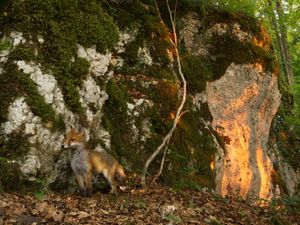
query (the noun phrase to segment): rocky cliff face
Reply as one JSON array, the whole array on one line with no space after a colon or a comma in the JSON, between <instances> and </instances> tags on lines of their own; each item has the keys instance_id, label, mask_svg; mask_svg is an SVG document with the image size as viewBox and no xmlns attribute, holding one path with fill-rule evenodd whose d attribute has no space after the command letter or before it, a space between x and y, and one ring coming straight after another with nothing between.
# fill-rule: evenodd
<instances>
[{"instance_id":1,"label":"rocky cliff face","mask_svg":"<svg viewBox=\"0 0 300 225\"><path fill-rule=\"evenodd\" d=\"M1 138L0 165L4 168L0 174L12 178L14 173L19 173L17 180L20 186L27 182L58 190L72 190L74 182L69 165L70 152L61 150L65 123L81 123L86 127L90 137L89 144L93 149L112 152L130 172L139 171L147 158L157 146L171 125L181 92L179 83L174 75L170 55L172 51L168 32L153 9L139 3L133 9L131 3L112 3L113 11L104 4L98 6L95 0L81 7L75 0L74 6L61 9L55 0L52 5L44 5L42 0L33 5L46 11L33 11L31 1L26 2L15 0L6 10L6 17L1 19L5 34L1 41L0 67L1 79ZM271 178L274 171L274 157L267 145L271 123L280 103L277 80L276 63L269 38L262 27L253 19L242 15L211 11L200 14L195 9L180 13L178 22L183 70L188 82L188 100L185 106L186 112L182 118L168 148L167 159L162 181L176 187L206 187L214 188L223 195L236 193L244 197L254 196L271 198L277 184ZM1 179L2 189L15 186L8 180ZM153 163L151 172L155 172L159 164L159 159ZM25 17L30 19L23 25ZM67 8L70 14L64 14ZM62 20L57 21L57 14Z\"/></svg>"}]
</instances>

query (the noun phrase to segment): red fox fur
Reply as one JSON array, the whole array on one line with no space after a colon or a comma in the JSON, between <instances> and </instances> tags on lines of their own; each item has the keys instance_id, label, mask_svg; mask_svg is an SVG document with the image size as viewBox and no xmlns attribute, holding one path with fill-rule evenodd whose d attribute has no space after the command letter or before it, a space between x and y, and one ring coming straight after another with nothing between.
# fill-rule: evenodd
<instances>
[{"instance_id":1,"label":"red fox fur","mask_svg":"<svg viewBox=\"0 0 300 225\"><path fill-rule=\"evenodd\" d=\"M64 148L71 148L75 150L71 161L71 166L75 175L78 186L80 191L83 196L89 196L92 192L93 176L97 174L103 174L109 183L110 184L112 193L116 193L117 189L117 183L116 179L119 181L124 182L126 176L124 170L122 166L113 156L106 152L100 152L94 151L89 149L86 144L87 140L85 131L83 127L79 126L78 128L67 128L66 136L62 146Z\"/></svg>"}]
</instances>

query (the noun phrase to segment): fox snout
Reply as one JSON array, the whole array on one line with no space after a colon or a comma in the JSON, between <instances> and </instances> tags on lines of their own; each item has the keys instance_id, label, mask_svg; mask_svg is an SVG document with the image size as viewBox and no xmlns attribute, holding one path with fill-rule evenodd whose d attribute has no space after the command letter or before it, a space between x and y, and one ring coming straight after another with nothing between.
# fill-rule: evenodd
<instances>
[{"instance_id":1,"label":"fox snout","mask_svg":"<svg viewBox=\"0 0 300 225\"><path fill-rule=\"evenodd\" d=\"M71 144L67 137L63 140L63 144L62 142L61 147L62 149L66 149L70 148Z\"/></svg>"},{"instance_id":2,"label":"fox snout","mask_svg":"<svg viewBox=\"0 0 300 225\"><path fill-rule=\"evenodd\" d=\"M61 146L62 149L66 149L70 147L70 145L63 143Z\"/></svg>"},{"instance_id":3,"label":"fox snout","mask_svg":"<svg viewBox=\"0 0 300 225\"><path fill-rule=\"evenodd\" d=\"M115 176L116 180L121 184L125 184L127 179L125 178L127 178L123 168L122 166L119 166L117 169Z\"/></svg>"}]
</instances>

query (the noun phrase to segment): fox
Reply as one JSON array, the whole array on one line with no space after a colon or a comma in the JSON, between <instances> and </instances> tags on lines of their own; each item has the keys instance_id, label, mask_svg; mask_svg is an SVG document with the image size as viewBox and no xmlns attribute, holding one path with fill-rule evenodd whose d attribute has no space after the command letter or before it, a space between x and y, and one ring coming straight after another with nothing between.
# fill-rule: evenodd
<instances>
[{"instance_id":1,"label":"fox","mask_svg":"<svg viewBox=\"0 0 300 225\"><path fill-rule=\"evenodd\" d=\"M94 176L102 173L110 185L112 194L117 194L117 188L118 182L124 184L126 177L125 171L122 165L110 154L104 151L100 152L92 150L87 147L87 136L84 128L80 125L76 127L72 127L66 126L66 133L65 138L62 145L62 148L67 149L72 149L74 150L71 161L71 167L75 175L76 181L80 192L82 196L86 197L90 196L93 190L93 180Z\"/></svg>"}]
</instances>

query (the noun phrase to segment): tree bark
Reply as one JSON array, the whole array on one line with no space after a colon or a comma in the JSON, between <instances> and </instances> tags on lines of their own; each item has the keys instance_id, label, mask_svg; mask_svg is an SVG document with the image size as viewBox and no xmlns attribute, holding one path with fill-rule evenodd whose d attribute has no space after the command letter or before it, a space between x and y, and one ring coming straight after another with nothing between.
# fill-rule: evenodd
<instances>
[{"instance_id":1,"label":"tree bark","mask_svg":"<svg viewBox=\"0 0 300 225\"><path fill-rule=\"evenodd\" d=\"M272 3L272 0L268 0L268 4L270 8L270 18L277 41L280 53L281 62L282 62L285 75L286 75L289 85L293 85L293 72L290 53L287 36L287 29L285 24L284 13L284 9L283 9L281 0L276 0L275 5L275 7Z\"/></svg>"},{"instance_id":2,"label":"tree bark","mask_svg":"<svg viewBox=\"0 0 300 225\"><path fill-rule=\"evenodd\" d=\"M287 28L285 22L286 22L284 16L285 16L284 11L281 0L276 0L276 10L278 15L279 21L279 27L281 40L283 48L284 55L285 57L285 61L286 73L291 85L293 84L293 71L291 63L291 59L290 52L288 44L287 33Z\"/></svg>"}]
</instances>

